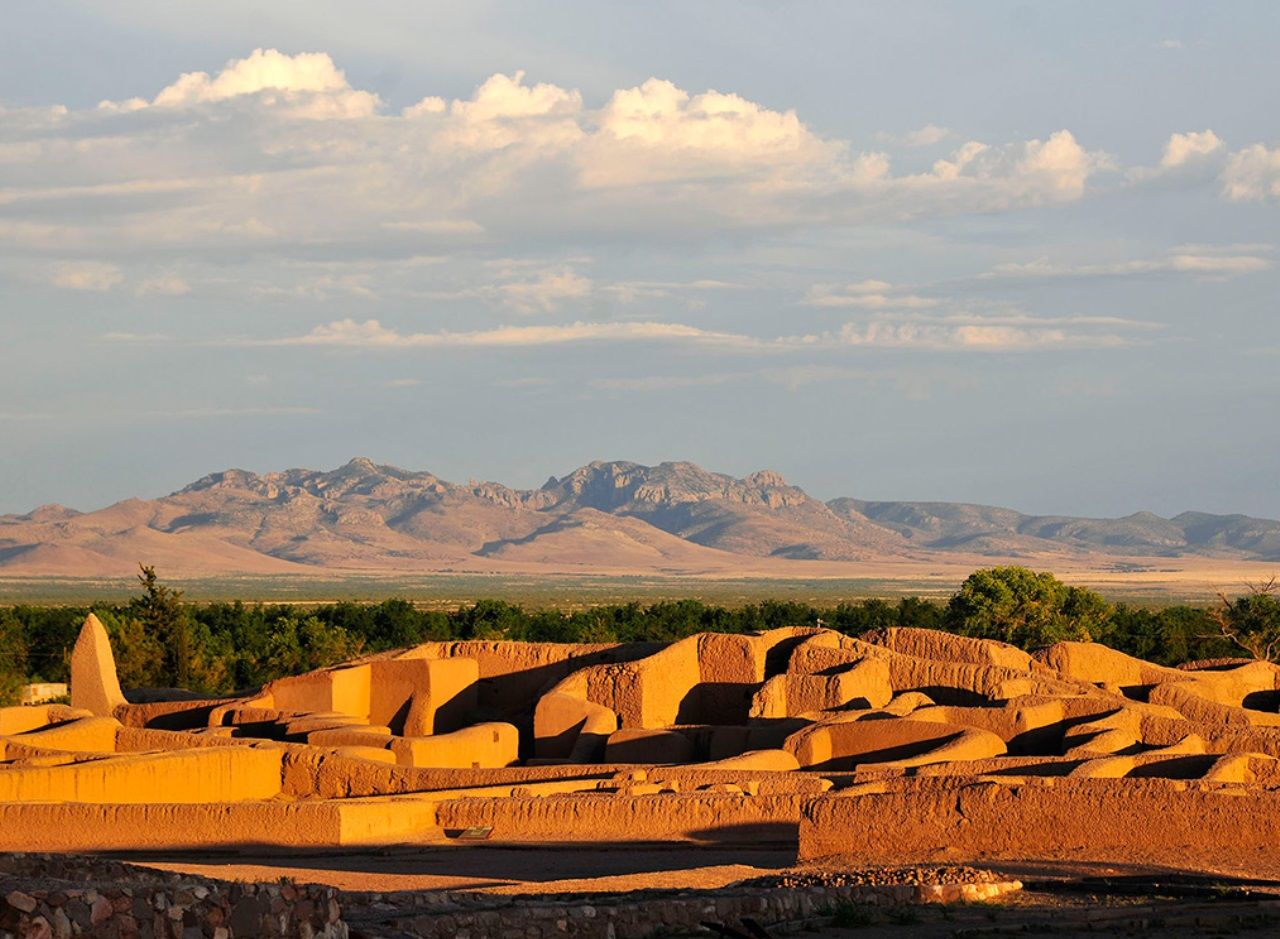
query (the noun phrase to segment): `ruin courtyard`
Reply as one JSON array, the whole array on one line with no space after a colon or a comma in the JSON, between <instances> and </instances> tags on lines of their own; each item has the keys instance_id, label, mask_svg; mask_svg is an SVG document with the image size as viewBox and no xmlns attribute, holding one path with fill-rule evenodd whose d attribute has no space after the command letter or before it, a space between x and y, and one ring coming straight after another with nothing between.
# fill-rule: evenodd
<instances>
[{"instance_id":1,"label":"ruin courtyard","mask_svg":"<svg viewBox=\"0 0 1280 939\"><path fill-rule=\"evenodd\" d=\"M0 867L6 886L62 877L61 887L9 889L1 929L16 935L90 934L166 934L155 924L172 922L210 936L280 935L348 935L334 889L352 892L376 935L634 936L716 922L800 922L834 903L952 903L1011 899L1028 871L1129 869L1269 880L1280 875L1280 667L1238 659L1159 667L1093 643L1060 642L1030 654L1008 645L921 629L889 628L855 638L820 628L780 629L753 635L703 633L670 643L574 644L477 641L432 642L274 681L244 696L210 699L173 692L125 698L106 631L90 614L72 655L70 703L0 708L0 851L16 853ZM210 878L178 908L164 877ZM94 897L67 899L66 879L91 879ZM149 866L146 891L118 886L141 877L130 858ZM83 928L50 897L82 907Z\"/></svg>"}]
</instances>

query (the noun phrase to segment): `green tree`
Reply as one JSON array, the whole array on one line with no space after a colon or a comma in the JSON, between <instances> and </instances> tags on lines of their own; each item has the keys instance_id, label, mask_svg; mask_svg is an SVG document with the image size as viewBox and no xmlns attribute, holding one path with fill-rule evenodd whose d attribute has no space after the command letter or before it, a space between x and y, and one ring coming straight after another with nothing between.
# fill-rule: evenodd
<instances>
[{"instance_id":1,"label":"green tree","mask_svg":"<svg viewBox=\"0 0 1280 939\"><path fill-rule=\"evenodd\" d=\"M264 681L287 675L292 675L339 663L358 656L363 648L363 642L340 627L328 625L314 615L291 614L277 621L276 627L258 664L258 678Z\"/></svg>"},{"instance_id":2,"label":"green tree","mask_svg":"<svg viewBox=\"0 0 1280 939\"><path fill-rule=\"evenodd\" d=\"M1249 585L1249 592L1233 601L1219 593L1221 607L1210 615L1224 637L1256 659L1269 662L1280 662L1280 585L1273 576L1268 582L1258 585Z\"/></svg>"},{"instance_id":3,"label":"green tree","mask_svg":"<svg viewBox=\"0 0 1280 939\"><path fill-rule=\"evenodd\" d=\"M165 653L162 683L184 688L191 687L194 654L191 618L182 601L182 592L160 584L154 566L140 565L139 582L142 588L142 595L131 599L127 607L128 614L140 623L143 631L160 643Z\"/></svg>"},{"instance_id":4,"label":"green tree","mask_svg":"<svg viewBox=\"0 0 1280 939\"><path fill-rule=\"evenodd\" d=\"M18 705L21 686L26 683L29 670L27 645L22 622L11 610L0 610L0 706Z\"/></svg>"},{"instance_id":5,"label":"green tree","mask_svg":"<svg viewBox=\"0 0 1280 939\"><path fill-rule=\"evenodd\" d=\"M150 631L142 621L133 616L98 608L95 612L106 630L112 646L119 681L123 688L138 688L164 686L169 682L165 649L156 634Z\"/></svg>"},{"instance_id":6,"label":"green tree","mask_svg":"<svg viewBox=\"0 0 1280 939\"><path fill-rule=\"evenodd\" d=\"M970 575L948 605L945 618L945 627L962 635L999 640L1027 649L1065 640L1088 641L1105 626L1112 608L1100 595L1086 589L1066 585L1047 572L1038 573L1017 565L977 570Z\"/></svg>"}]
</instances>

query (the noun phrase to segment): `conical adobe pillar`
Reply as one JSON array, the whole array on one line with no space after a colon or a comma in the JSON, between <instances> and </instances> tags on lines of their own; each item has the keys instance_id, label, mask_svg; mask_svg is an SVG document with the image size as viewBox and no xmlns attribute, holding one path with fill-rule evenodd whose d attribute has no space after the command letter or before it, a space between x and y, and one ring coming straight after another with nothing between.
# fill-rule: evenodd
<instances>
[{"instance_id":1,"label":"conical adobe pillar","mask_svg":"<svg viewBox=\"0 0 1280 939\"><path fill-rule=\"evenodd\" d=\"M71 663L70 692L72 706L90 711L98 716L112 716L117 707L126 703L119 683L109 638L102 624L91 612L86 618L72 653Z\"/></svg>"}]
</instances>

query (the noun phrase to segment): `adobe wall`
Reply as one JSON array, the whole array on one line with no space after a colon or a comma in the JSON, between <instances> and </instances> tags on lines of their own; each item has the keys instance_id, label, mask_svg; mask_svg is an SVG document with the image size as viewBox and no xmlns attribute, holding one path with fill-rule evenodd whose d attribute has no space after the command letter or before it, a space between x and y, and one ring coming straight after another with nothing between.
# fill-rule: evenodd
<instances>
[{"instance_id":1,"label":"adobe wall","mask_svg":"<svg viewBox=\"0 0 1280 939\"><path fill-rule=\"evenodd\" d=\"M969 860L1135 861L1179 867L1207 857L1280 860L1280 791L1155 779L1091 779L1000 782L949 778L906 780L884 791L853 795L827 795L807 801L801 809L799 857L803 860L850 853L866 864L890 864L902 861Z\"/></svg>"},{"instance_id":2,"label":"adobe wall","mask_svg":"<svg viewBox=\"0 0 1280 939\"><path fill-rule=\"evenodd\" d=\"M115 850L233 847L256 845L326 847L360 844L395 844L438 838L434 803L426 799L387 799L311 802L260 802L181 804L0 803L0 851L75 852Z\"/></svg>"},{"instance_id":3,"label":"adobe wall","mask_svg":"<svg viewBox=\"0 0 1280 939\"><path fill-rule=\"evenodd\" d=\"M1005 754L1005 743L990 731L933 721L917 721L909 719L883 720L863 719L832 721L815 724L798 731L786 740L785 749L794 754L801 767L822 771L850 770L864 764L893 763L900 766L911 766L948 761L963 761L988 758Z\"/></svg>"},{"instance_id":4,"label":"adobe wall","mask_svg":"<svg viewBox=\"0 0 1280 939\"><path fill-rule=\"evenodd\" d=\"M400 659L372 663L368 720L371 724L388 726L393 733L414 736L449 733L461 729L472 720L478 705L479 665L473 658L447 659Z\"/></svg>"},{"instance_id":5,"label":"adobe wall","mask_svg":"<svg viewBox=\"0 0 1280 939\"><path fill-rule=\"evenodd\" d=\"M650 655L625 663L591 666L574 672L556 685L550 692L583 699L617 714L620 729L658 729L680 724L743 724L751 713L752 699L765 679L772 660L780 672L784 667L789 649L820 633L812 629L776 629L760 635L700 633L669 644Z\"/></svg>"},{"instance_id":6,"label":"adobe wall","mask_svg":"<svg viewBox=\"0 0 1280 939\"><path fill-rule=\"evenodd\" d=\"M861 641L874 644L895 652L919 658L983 665L995 665L1025 671L1032 668L1032 656L1014 646L1001 642L958 636L937 630L906 627L888 627L866 632L859 637Z\"/></svg>"},{"instance_id":7,"label":"adobe wall","mask_svg":"<svg viewBox=\"0 0 1280 939\"><path fill-rule=\"evenodd\" d=\"M282 787L282 752L242 747L114 756L57 766L15 766L0 774L0 802L144 803L149 802L173 802L194 803L262 800L279 795Z\"/></svg>"},{"instance_id":8,"label":"adobe wall","mask_svg":"<svg viewBox=\"0 0 1280 939\"><path fill-rule=\"evenodd\" d=\"M0 736L23 733L57 723L80 718L93 716L92 712L59 704L43 704L30 706L0 707Z\"/></svg>"},{"instance_id":9,"label":"adobe wall","mask_svg":"<svg viewBox=\"0 0 1280 939\"><path fill-rule=\"evenodd\" d=\"M84 717L3 737L0 741L10 759L25 750L49 750L84 753L110 753L115 751L117 737L122 725L112 717Z\"/></svg>"},{"instance_id":10,"label":"adobe wall","mask_svg":"<svg viewBox=\"0 0 1280 939\"><path fill-rule=\"evenodd\" d=\"M666 643L656 642L607 644L527 643L508 641L466 640L443 642L427 642L400 653L398 658L471 658L478 664L480 682L477 706L486 714L511 716L530 709L539 695L574 671L592 666L631 661L654 653L665 647Z\"/></svg>"},{"instance_id":11,"label":"adobe wall","mask_svg":"<svg viewBox=\"0 0 1280 939\"><path fill-rule=\"evenodd\" d=\"M509 841L643 842L679 840L705 842L794 842L801 803L807 796L787 794L749 796L738 793L693 792L634 795L609 793L535 798L463 799L440 804L437 823L447 831L491 826L494 838Z\"/></svg>"}]
</instances>

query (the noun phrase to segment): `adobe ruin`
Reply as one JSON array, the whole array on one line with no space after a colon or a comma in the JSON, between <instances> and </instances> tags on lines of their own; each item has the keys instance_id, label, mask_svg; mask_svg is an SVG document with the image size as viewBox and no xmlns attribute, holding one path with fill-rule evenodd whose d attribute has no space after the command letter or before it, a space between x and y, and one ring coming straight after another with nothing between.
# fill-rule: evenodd
<instances>
[{"instance_id":1,"label":"adobe ruin","mask_svg":"<svg viewBox=\"0 0 1280 939\"><path fill-rule=\"evenodd\" d=\"M1207 663L1180 669L1158 667L1095 644L1059 643L1030 655L1007 645L912 629L886 629L857 639L823 629L782 629L755 635L699 634L676 642L584 645L478 641L433 642L275 681L244 697L128 704L119 688L105 632L90 615L73 658L72 704L0 708L0 851L49 852L278 846L423 845L465 836L505 842L771 842L794 845L801 860L846 854L864 864L1131 860L1182 868L1269 872L1280 860L1280 667L1260 662Z\"/></svg>"}]
</instances>

